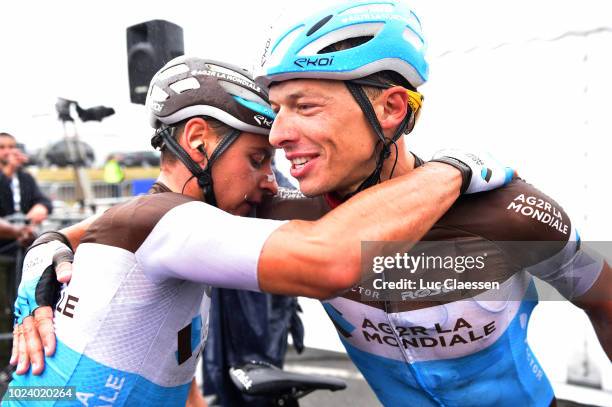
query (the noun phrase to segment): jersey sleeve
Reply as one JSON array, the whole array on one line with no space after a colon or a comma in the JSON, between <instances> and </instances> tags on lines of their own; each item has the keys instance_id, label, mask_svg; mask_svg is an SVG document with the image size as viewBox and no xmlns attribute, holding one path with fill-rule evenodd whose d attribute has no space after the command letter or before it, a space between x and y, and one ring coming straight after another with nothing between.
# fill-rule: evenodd
<instances>
[{"instance_id":1,"label":"jersey sleeve","mask_svg":"<svg viewBox=\"0 0 612 407\"><path fill-rule=\"evenodd\" d=\"M534 276L550 284L566 298L575 298L587 292L599 277L604 264L603 258L595 252L587 248L580 238L575 224L563 208L551 198L523 180L517 178L505 187L489 192L462 197L442 219L438 224L444 227L459 229L481 237L490 242L490 246L499 248L503 254L508 267L507 274L512 275L517 272L525 270Z\"/></svg>"},{"instance_id":2,"label":"jersey sleeve","mask_svg":"<svg viewBox=\"0 0 612 407\"><path fill-rule=\"evenodd\" d=\"M135 254L146 275L155 281L173 278L199 282L218 287L259 291L257 271L259 257L264 244L273 231L285 222L234 216L202 202L190 202L171 209L157 223Z\"/></svg>"},{"instance_id":3,"label":"jersey sleeve","mask_svg":"<svg viewBox=\"0 0 612 407\"><path fill-rule=\"evenodd\" d=\"M587 292L599 277L604 265L604 260L599 254L588 248L581 240L575 224L568 214L557 202L529 184L520 181L513 194L509 195L504 206L507 230L520 238L520 242L514 246L512 255L527 272L551 285L566 298L573 299Z\"/></svg>"}]
</instances>

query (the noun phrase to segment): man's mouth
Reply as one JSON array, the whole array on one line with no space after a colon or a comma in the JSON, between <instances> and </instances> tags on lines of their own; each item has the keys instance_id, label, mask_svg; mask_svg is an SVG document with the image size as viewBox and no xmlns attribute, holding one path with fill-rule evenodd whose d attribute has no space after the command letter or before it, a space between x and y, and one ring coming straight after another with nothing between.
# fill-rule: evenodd
<instances>
[{"instance_id":1,"label":"man's mouth","mask_svg":"<svg viewBox=\"0 0 612 407\"><path fill-rule=\"evenodd\" d=\"M297 157L290 160L294 169L300 169L302 168L310 161L311 157Z\"/></svg>"},{"instance_id":2,"label":"man's mouth","mask_svg":"<svg viewBox=\"0 0 612 407\"><path fill-rule=\"evenodd\" d=\"M287 158L291 163L290 173L294 178L298 179L305 176L313 167L314 163L319 156L315 154L304 155L292 154L287 156Z\"/></svg>"}]
</instances>

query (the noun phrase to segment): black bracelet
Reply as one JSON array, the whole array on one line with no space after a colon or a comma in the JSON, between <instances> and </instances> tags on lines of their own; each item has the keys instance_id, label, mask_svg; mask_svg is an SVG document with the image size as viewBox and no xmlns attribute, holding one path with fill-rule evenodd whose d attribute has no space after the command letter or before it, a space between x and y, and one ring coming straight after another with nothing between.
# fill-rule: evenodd
<instances>
[{"instance_id":1,"label":"black bracelet","mask_svg":"<svg viewBox=\"0 0 612 407\"><path fill-rule=\"evenodd\" d=\"M450 165L457 169L461 172L462 178L462 185L460 190L460 194L463 195L468 188L469 187L472 175L472 169L466 164L462 161L453 157L444 156L430 160L430 162L438 162Z\"/></svg>"}]
</instances>

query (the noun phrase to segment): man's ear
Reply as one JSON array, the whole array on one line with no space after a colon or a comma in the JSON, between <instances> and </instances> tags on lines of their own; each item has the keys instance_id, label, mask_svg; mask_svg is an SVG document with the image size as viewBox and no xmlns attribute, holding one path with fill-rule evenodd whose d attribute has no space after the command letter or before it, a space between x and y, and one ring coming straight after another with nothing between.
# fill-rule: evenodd
<instances>
[{"instance_id":1,"label":"man's ear","mask_svg":"<svg viewBox=\"0 0 612 407\"><path fill-rule=\"evenodd\" d=\"M384 91L375 101L380 107L377 109L379 121L383 130L395 128L400 125L406 114L411 114L409 106L409 98L405 88L398 86L394 86Z\"/></svg>"},{"instance_id":2,"label":"man's ear","mask_svg":"<svg viewBox=\"0 0 612 407\"><path fill-rule=\"evenodd\" d=\"M215 138L211 128L204 119L197 117L188 120L185 125L182 136L184 144L188 149L188 154L204 154L207 146L212 144L213 139Z\"/></svg>"}]
</instances>

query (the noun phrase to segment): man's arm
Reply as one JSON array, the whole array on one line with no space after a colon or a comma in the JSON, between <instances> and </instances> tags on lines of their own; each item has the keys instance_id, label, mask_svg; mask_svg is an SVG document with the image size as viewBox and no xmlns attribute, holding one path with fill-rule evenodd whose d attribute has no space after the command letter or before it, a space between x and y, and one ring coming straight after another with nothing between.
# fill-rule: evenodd
<instances>
[{"instance_id":1,"label":"man's arm","mask_svg":"<svg viewBox=\"0 0 612 407\"><path fill-rule=\"evenodd\" d=\"M185 202L165 212L135 251L136 258L151 281L162 281L170 278L194 281L218 287L252 290L261 290L273 293L323 298L335 295L357 283L361 276L360 258L362 241L398 240L417 241L451 205L459 195L462 184L461 172L446 164L430 163L408 174L363 191L319 220L309 222L293 220L286 223L268 220L238 217L197 201Z\"/></svg>"},{"instance_id":2,"label":"man's arm","mask_svg":"<svg viewBox=\"0 0 612 407\"><path fill-rule=\"evenodd\" d=\"M293 221L285 224L270 235L262 250L258 266L259 287L266 292L324 298L334 296L358 283L361 277L361 241L386 241L401 240L417 242L448 209L458 197L462 182L460 172L445 164L430 163L405 175L368 189L357 195L316 222Z\"/></svg>"},{"instance_id":3,"label":"man's arm","mask_svg":"<svg viewBox=\"0 0 612 407\"><path fill-rule=\"evenodd\" d=\"M5 239L18 239L21 235L21 228L13 225L0 217L0 238Z\"/></svg>"},{"instance_id":4,"label":"man's arm","mask_svg":"<svg viewBox=\"0 0 612 407\"><path fill-rule=\"evenodd\" d=\"M573 304L583 309L588 316L592 324L600 342L609 359L612 361L612 269L608 263L604 262L603 268L598 278L591 288L586 293L572 301Z\"/></svg>"},{"instance_id":5,"label":"man's arm","mask_svg":"<svg viewBox=\"0 0 612 407\"><path fill-rule=\"evenodd\" d=\"M73 249L76 250L82 238L87 230L102 214L98 214L89 217L75 224L65 228L59 231L67 237Z\"/></svg>"}]
</instances>

